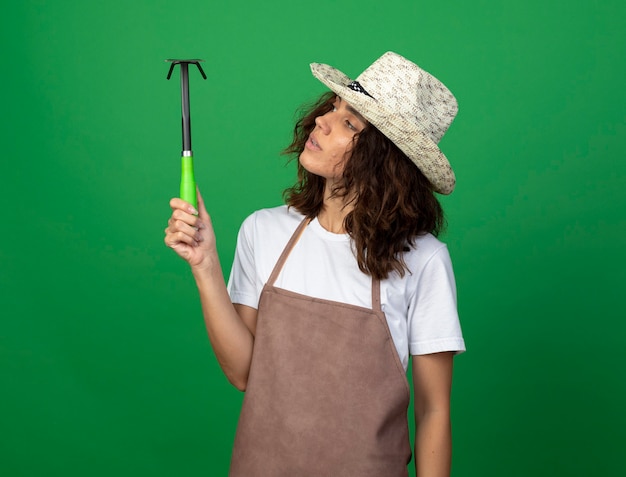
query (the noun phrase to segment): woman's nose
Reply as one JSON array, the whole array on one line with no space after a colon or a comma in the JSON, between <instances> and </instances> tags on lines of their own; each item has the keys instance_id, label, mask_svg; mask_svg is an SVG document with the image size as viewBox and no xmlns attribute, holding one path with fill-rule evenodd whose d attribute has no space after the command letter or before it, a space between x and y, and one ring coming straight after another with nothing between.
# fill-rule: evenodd
<instances>
[{"instance_id":1,"label":"woman's nose","mask_svg":"<svg viewBox=\"0 0 626 477\"><path fill-rule=\"evenodd\" d=\"M324 133L328 133L329 129L329 124L328 120L324 115L320 116L315 117L315 123L320 130Z\"/></svg>"}]
</instances>

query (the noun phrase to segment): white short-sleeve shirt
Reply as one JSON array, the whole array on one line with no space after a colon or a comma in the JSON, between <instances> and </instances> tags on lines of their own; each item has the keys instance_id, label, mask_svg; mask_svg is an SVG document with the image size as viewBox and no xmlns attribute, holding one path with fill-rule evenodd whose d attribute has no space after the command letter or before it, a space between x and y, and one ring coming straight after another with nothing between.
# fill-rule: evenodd
<instances>
[{"instance_id":1,"label":"white short-sleeve shirt","mask_svg":"<svg viewBox=\"0 0 626 477\"><path fill-rule=\"evenodd\" d=\"M429 233L417 238L412 248L403 255L409 270L402 277L394 271L381 284L381 302L398 355L406 371L410 355L419 355L447 351L464 352L465 346L457 311L456 290L451 260L446 245ZM305 230L290 254L276 281L275 286L309 296L371 308L371 277L360 271L347 234L336 234L326 231L315 218ZM239 232L235 256L228 284L228 289L232 302L258 308L260 294L285 246L303 218L295 209L282 206L255 212L244 221Z\"/></svg>"}]
</instances>

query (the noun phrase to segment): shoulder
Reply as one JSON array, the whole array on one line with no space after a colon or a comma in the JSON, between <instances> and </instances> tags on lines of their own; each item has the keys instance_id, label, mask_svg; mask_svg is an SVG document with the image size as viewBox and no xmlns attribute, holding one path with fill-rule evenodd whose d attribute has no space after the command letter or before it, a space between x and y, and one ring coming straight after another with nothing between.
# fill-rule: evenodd
<instances>
[{"instance_id":1,"label":"shoulder","mask_svg":"<svg viewBox=\"0 0 626 477\"><path fill-rule=\"evenodd\" d=\"M266 282L278 259L297 227L303 221L303 216L296 211L285 206L281 206L272 208L257 210L246 218L242 224L238 237L234 263L237 264L237 271L242 270L244 274L253 275L256 288L258 293ZM239 272L235 277L239 279Z\"/></svg>"},{"instance_id":2,"label":"shoulder","mask_svg":"<svg viewBox=\"0 0 626 477\"><path fill-rule=\"evenodd\" d=\"M430 233L418 236L409 251L405 253L404 259L412 275L420 274L418 273L432 263L438 264L446 266L451 266L451 260L447 245L431 234Z\"/></svg>"},{"instance_id":3,"label":"shoulder","mask_svg":"<svg viewBox=\"0 0 626 477\"><path fill-rule=\"evenodd\" d=\"M408 271L402 275L395 271L383 282L383 286L388 287L392 292L402 295L408 300L416 296L417 291L423 291L430 288L439 286L441 282L450 284L453 280L453 269L451 259L446 244L431 234L427 234L417 237L412 245L403 255L403 259Z\"/></svg>"},{"instance_id":4,"label":"shoulder","mask_svg":"<svg viewBox=\"0 0 626 477\"><path fill-rule=\"evenodd\" d=\"M276 207L261 209L254 212L247 217L242 224L242 229L252 232L268 232L279 233L284 230L289 230L293 231L302 220L304 216L295 210L285 205Z\"/></svg>"},{"instance_id":5,"label":"shoulder","mask_svg":"<svg viewBox=\"0 0 626 477\"><path fill-rule=\"evenodd\" d=\"M303 215L298 212L294 209L284 205L276 207L257 210L248 216L243 222L240 229L238 241L246 243L251 247L259 250L268 247L271 249L285 245L299 224L303 219Z\"/></svg>"}]
</instances>

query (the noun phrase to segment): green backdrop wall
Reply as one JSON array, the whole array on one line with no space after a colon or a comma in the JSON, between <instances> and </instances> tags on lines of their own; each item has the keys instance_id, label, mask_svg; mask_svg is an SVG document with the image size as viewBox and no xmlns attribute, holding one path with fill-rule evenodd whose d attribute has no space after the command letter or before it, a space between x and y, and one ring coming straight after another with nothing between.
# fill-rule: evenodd
<instances>
[{"instance_id":1,"label":"green backdrop wall","mask_svg":"<svg viewBox=\"0 0 626 477\"><path fill-rule=\"evenodd\" d=\"M162 244L169 198L177 194L181 156L179 80L166 81L166 57L206 58L207 82L191 71L191 93L196 174L214 219L225 270L229 270L238 225L252 210L281 203L281 191L292 182L294 171L278 153L289 139L295 108L324 90L307 69L310 61L327 62L354 76L386 50L398 51L444 80L460 100L460 114L441 144L459 177L457 190L444 200L450 225L445 239L454 258L461 316L469 351L456 360L453 400L455 476L622 476L626 425L624 268L626 140L624 79L625 9L623 1L460 1L435 2L399 0L347 2L149 0L103 2L27 0L4 6L0 21L2 47L0 159L2 213L0 241L0 472L5 476L220 476L226 473L241 397L222 377L207 340L192 279L184 263Z\"/></svg>"}]
</instances>

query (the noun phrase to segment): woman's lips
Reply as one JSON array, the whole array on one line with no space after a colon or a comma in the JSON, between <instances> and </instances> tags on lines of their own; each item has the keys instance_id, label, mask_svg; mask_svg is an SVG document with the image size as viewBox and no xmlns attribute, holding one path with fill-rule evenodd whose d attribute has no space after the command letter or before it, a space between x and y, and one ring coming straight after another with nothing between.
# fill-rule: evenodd
<instances>
[{"instance_id":1,"label":"woman's lips","mask_svg":"<svg viewBox=\"0 0 626 477\"><path fill-rule=\"evenodd\" d=\"M315 139L316 138L312 135L310 135L306 143L306 145L309 149L316 150L321 150L321 148Z\"/></svg>"}]
</instances>

